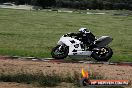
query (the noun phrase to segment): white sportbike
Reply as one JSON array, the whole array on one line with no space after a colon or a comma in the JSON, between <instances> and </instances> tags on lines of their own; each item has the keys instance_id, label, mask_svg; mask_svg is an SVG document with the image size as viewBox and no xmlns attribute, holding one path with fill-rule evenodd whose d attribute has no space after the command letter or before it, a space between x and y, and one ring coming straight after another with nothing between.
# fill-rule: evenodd
<instances>
[{"instance_id":1,"label":"white sportbike","mask_svg":"<svg viewBox=\"0 0 132 88\"><path fill-rule=\"evenodd\" d=\"M91 57L98 61L107 61L112 57L113 53L112 49L109 46L108 48L108 44L113 40L111 37L107 36L102 36L94 41L94 45L90 46L87 46L82 43L79 39L76 39L76 37L71 37L67 35L63 35L58 42L56 47L53 48L51 54L53 58L58 59L63 59L67 57L68 56L76 56L87 57Z\"/></svg>"}]
</instances>

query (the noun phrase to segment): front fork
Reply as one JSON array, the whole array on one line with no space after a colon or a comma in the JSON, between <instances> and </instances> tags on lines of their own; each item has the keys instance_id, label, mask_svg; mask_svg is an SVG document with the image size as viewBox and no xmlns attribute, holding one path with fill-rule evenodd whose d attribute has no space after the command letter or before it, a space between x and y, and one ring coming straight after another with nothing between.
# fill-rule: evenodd
<instances>
[{"instance_id":1,"label":"front fork","mask_svg":"<svg viewBox=\"0 0 132 88\"><path fill-rule=\"evenodd\" d=\"M60 45L58 49L61 50L61 49L63 45Z\"/></svg>"}]
</instances>

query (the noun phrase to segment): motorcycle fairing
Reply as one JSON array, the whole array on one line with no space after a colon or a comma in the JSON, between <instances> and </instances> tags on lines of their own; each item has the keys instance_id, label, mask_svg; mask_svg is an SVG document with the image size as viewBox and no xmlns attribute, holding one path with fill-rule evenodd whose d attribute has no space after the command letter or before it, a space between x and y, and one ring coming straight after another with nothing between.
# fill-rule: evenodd
<instances>
[{"instance_id":1,"label":"motorcycle fairing","mask_svg":"<svg viewBox=\"0 0 132 88\"><path fill-rule=\"evenodd\" d=\"M69 51L68 55L87 55L92 53L90 52L89 54L89 51L85 52L87 51L82 51L81 44L80 46L81 42L81 41L78 40L70 37L61 37L57 44L60 45L66 44L64 45L69 46ZM74 41L74 42L73 43L73 41ZM75 53L75 51L76 51L76 52Z\"/></svg>"},{"instance_id":2,"label":"motorcycle fairing","mask_svg":"<svg viewBox=\"0 0 132 88\"><path fill-rule=\"evenodd\" d=\"M57 44L60 45L65 45L69 47L69 51L68 55L71 56L76 55L91 56L92 52L93 51L84 51L81 47L81 41L78 40L74 38L68 37L66 37L62 36L58 42ZM95 44L99 47L103 47L108 45L112 40L112 38L108 36L103 36L101 37L95 41Z\"/></svg>"},{"instance_id":3,"label":"motorcycle fairing","mask_svg":"<svg viewBox=\"0 0 132 88\"><path fill-rule=\"evenodd\" d=\"M103 47L108 45L108 44L114 39L108 36L103 36L101 37L96 40L95 41L95 45L96 43L97 47Z\"/></svg>"}]
</instances>

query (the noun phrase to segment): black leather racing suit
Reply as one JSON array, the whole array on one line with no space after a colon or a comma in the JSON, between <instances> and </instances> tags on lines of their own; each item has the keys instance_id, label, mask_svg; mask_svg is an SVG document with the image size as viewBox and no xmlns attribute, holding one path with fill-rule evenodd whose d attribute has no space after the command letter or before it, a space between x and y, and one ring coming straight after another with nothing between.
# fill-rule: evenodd
<instances>
[{"instance_id":1,"label":"black leather racing suit","mask_svg":"<svg viewBox=\"0 0 132 88\"><path fill-rule=\"evenodd\" d=\"M88 45L93 45L95 40L96 40L96 37L90 32L86 33L82 33L80 32L78 33L72 33L68 34L70 37L75 36L75 38L79 40L84 44L90 46Z\"/></svg>"}]
</instances>

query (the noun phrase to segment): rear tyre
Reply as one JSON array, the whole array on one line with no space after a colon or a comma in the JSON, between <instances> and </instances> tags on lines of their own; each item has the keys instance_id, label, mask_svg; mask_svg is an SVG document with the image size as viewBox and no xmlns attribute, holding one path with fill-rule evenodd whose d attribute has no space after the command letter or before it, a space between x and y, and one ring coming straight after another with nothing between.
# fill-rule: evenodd
<instances>
[{"instance_id":1,"label":"rear tyre","mask_svg":"<svg viewBox=\"0 0 132 88\"><path fill-rule=\"evenodd\" d=\"M90 56L93 58L98 61L107 61L112 57L113 53L112 49L109 47L102 47L102 49L101 47L99 51L93 51L92 55Z\"/></svg>"},{"instance_id":2,"label":"rear tyre","mask_svg":"<svg viewBox=\"0 0 132 88\"><path fill-rule=\"evenodd\" d=\"M58 59L63 59L67 57L69 52L69 50L67 46L65 45L58 45L52 49L51 54L53 58Z\"/></svg>"}]
</instances>

